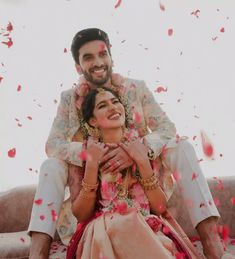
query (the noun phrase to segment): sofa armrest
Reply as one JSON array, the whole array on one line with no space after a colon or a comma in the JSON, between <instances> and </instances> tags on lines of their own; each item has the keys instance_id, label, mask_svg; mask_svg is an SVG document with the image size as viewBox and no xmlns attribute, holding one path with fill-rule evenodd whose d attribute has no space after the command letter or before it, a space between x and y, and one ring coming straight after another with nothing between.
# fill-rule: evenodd
<instances>
[{"instance_id":1,"label":"sofa armrest","mask_svg":"<svg viewBox=\"0 0 235 259\"><path fill-rule=\"evenodd\" d=\"M14 188L8 191L0 193L0 233L15 232L26 230L28 228L32 207L36 189L36 185L28 185Z\"/></svg>"}]
</instances>

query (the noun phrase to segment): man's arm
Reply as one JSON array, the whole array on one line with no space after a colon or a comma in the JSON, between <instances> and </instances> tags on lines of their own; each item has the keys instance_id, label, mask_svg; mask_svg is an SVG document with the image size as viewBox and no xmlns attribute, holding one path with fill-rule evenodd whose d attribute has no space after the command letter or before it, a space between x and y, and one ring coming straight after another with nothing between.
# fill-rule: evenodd
<instances>
[{"instance_id":1,"label":"man's arm","mask_svg":"<svg viewBox=\"0 0 235 259\"><path fill-rule=\"evenodd\" d=\"M153 95L142 80L142 85L138 88L141 92L140 93L142 97L142 107L144 114L144 119L147 126L152 132L145 136L148 145L154 153L152 158L154 159L161 154L162 149L170 140L175 138L176 134L176 129L174 123L172 123L156 101Z\"/></svg>"},{"instance_id":2,"label":"man's arm","mask_svg":"<svg viewBox=\"0 0 235 259\"><path fill-rule=\"evenodd\" d=\"M72 98L72 92L66 91L61 93L61 99L57 110L57 114L52 125L50 133L48 139L46 143L46 152L48 157L52 157L63 160L67 162L75 165L82 166L82 161L79 155L82 150L82 142L73 142L69 137L69 118L70 120L69 108L71 104Z\"/></svg>"}]
</instances>

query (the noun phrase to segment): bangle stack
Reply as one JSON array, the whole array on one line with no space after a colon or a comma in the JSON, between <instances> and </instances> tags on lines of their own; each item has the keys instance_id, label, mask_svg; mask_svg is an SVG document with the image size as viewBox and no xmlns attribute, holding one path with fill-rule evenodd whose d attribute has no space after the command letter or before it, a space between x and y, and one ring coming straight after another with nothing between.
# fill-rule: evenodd
<instances>
[{"instance_id":1,"label":"bangle stack","mask_svg":"<svg viewBox=\"0 0 235 259\"><path fill-rule=\"evenodd\" d=\"M158 186L159 188L159 182L157 177L154 173L152 176L146 179L142 179L141 177L140 181L139 179L140 183L145 191L153 190L157 188Z\"/></svg>"},{"instance_id":2,"label":"bangle stack","mask_svg":"<svg viewBox=\"0 0 235 259\"><path fill-rule=\"evenodd\" d=\"M86 181L82 180L82 188L79 194L80 196L81 197L85 199L96 198L96 192L98 188L98 183L94 185L88 184L84 182Z\"/></svg>"}]
</instances>

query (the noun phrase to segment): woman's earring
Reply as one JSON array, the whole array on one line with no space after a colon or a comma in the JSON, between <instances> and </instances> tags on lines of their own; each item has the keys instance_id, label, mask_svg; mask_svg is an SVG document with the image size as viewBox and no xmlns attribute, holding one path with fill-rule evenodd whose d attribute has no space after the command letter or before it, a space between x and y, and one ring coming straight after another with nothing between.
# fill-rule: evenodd
<instances>
[{"instance_id":1,"label":"woman's earring","mask_svg":"<svg viewBox=\"0 0 235 259\"><path fill-rule=\"evenodd\" d=\"M91 136L97 139L100 139L100 135L101 136L99 128L95 127L88 126L90 125L87 123L85 123L85 126L87 130L89 136Z\"/></svg>"}]
</instances>

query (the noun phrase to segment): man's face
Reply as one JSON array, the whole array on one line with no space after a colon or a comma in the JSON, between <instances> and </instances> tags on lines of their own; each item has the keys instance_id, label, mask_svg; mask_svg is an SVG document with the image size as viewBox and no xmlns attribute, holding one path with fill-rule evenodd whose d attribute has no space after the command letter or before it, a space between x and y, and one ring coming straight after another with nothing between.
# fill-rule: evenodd
<instances>
[{"instance_id":1,"label":"man's face","mask_svg":"<svg viewBox=\"0 0 235 259\"><path fill-rule=\"evenodd\" d=\"M106 44L102 41L98 40L94 40L84 44L79 50L79 66L77 63L77 69L81 71L86 79L87 80L93 84L98 85L96 86L101 86L107 83L110 79L112 71L112 60L107 48Z\"/></svg>"}]
</instances>

